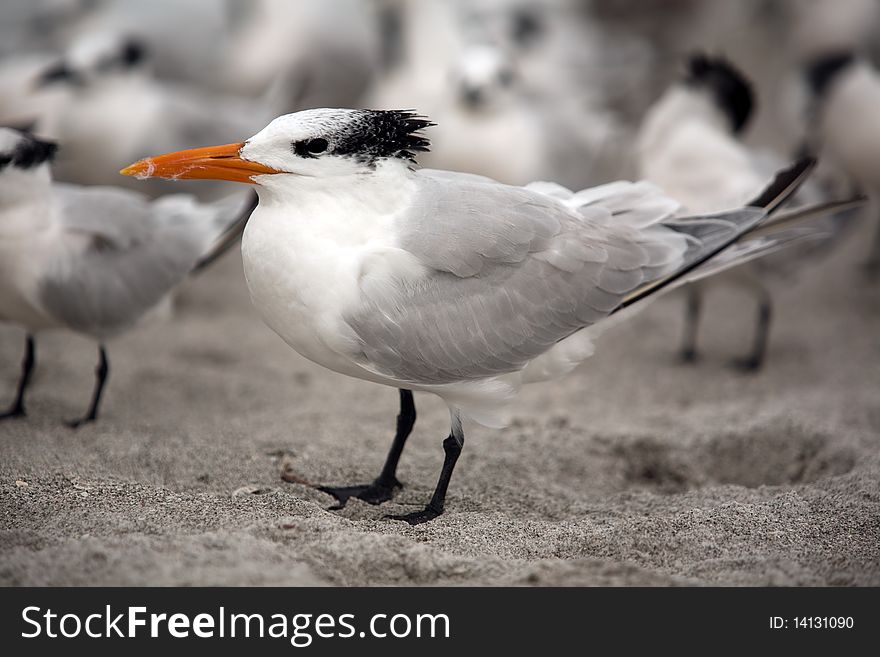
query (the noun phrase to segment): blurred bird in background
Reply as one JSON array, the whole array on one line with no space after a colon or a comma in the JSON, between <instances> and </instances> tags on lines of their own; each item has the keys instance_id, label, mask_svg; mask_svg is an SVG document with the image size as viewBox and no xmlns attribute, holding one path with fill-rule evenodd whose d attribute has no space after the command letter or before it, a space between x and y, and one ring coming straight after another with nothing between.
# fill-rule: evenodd
<instances>
[{"instance_id":1,"label":"blurred bird in background","mask_svg":"<svg viewBox=\"0 0 880 657\"><path fill-rule=\"evenodd\" d=\"M811 147L821 155L830 169L843 174L859 189L868 195L874 234L870 251L865 267L873 278L880 276L880 115L877 110L880 105L880 74L871 64L851 51L824 53L807 64L804 73L811 94L809 108Z\"/></svg>"},{"instance_id":2,"label":"blurred bird in background","mask_svg":"<svg viewBox=\"0 0 880 657\"><path fill-rule=\"evenodd\" d=\"M35 96L45 93L50 100L34 116L35 130L65 145L53 170L60 179L81 184L119 184L111 175L118 162L139 156L158 144L202 143L203 138L221 139L237 130L252 128L265 122L267 115L289 105L276 88L272 90L273 97L253 100L210 93L155 78L150 69L148 48L139 40L109 33L81 37L60 59L38 73L33 83ZM182 189L171 188L166 184L148 190L153 195ZM203 109L209 105L212 111L207 117Z\"/></svg>"},{"instance_id":3,"label":"blurred bird in background","mask_svg":"<svg viewBox=\"0 0 880 657\"><path fill-rule=\"evenodd\" d=\"M96 419L109 368L105 342L128 331L167 300L168 293L190 273L207 265L234 243L256 201L248 194L238 194L212 204L202 204L189 195L172 195L152 201L137 192L116 188L53 183L48 166L57 149L55 143L6 128L0 130L0 321L14 323L27 331L25 353L14 403L0 418L25 416L25 396L35 364L35 335L49 329L65 329L90 337L98 343L99 360L92 399L84 416L69 423L73 428Z\"/></svg>"},{"instance_id":4,"label":"blurred bird in background","mask_svg":"<svg viewBox=\"0 0 880 657\"><path fill-rule=\"evenodd\" d=\"M739 207L762 189L768 176L784 165L784 159L765 149L761 150L746 146L741 137L754 112L756 100L751 82L725 58L696 54L688 59L686 76L667 90L646 114L637 139L637 148L640 176L656 184L682 204L684 213L712 213ZM801 246L747 264L687 288L685 327L681 355L683 362L693 362L697 357L697 336L704 295L709 288L722 284L741 288L756 300L757 310L752 346L747 356L734 360L736 367L753 372L763 365L768 342L773 304L770 284L775 276L789 274L797 262L815 264L816 249ZM826 248L841 237L848 215L839 215L836 220L822 215L808 232L811 241L822 239ZM818 202L823 199L818 189L805 183L796 197L796 203Z\"/></svg>"}]
</instances>

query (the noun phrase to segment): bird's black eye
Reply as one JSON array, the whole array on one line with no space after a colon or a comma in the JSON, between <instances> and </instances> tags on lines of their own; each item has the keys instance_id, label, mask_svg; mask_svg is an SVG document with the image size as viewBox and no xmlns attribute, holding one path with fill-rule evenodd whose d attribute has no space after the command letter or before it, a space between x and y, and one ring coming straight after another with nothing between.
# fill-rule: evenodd
<instances>
[{"instance_id":1,"label":"bird's black eye","mask_svg":"<svg viewBox=\"0 0 880 657\"><path fill-rule=\"evenodd\" d=\"M318 154L327 150L328 144L327 140L322 138L316 138L307 141L306 146L307 152L314 154Z\"/></svg>"},{"instance_id":2,"label":"bird's black eye","mask_svg":"<svg viewBox=\"0 0 880 657\"><path fill-rule=\"evenodd\" d=\"M314 138L293 143L293 149L296 154L302 157L314 157L319 154L325 152L328 147L328 143L326 139L322 138Z\"/></svg>"}]
</instances>

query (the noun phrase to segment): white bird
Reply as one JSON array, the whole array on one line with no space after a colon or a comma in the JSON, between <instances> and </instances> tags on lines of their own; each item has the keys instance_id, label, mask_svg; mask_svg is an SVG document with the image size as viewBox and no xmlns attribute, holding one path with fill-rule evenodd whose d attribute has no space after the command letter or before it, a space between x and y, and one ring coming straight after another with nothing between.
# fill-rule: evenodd
<instances>
[{"instance_id":1,"label":"white bird","mask_svg":"<svg viewBox=\"0 0 880 657\"><path fill-rule=\"evenodd\" d=\"M116 173L120 166L160 149L174 149L230 139L227 135L246 134L255 131L280 112L290 110L288 95L294 94L293 87L281 83L259 98L205 92L193 87L157 79L151 71L151 50L143 41L124 34L101 33L82 37L32 80L32 105L41 110L35 117L37 132L65 145L52 168L56 179L80 184L121 184ZM228 193L228 185L217 185L210 188L187 189L205 199ZM154 181L159 184L140 189L155 197L170 190L166 182ZM203 109L208 104L213 109L207 118Z\"/></svg>"},{"instance_id":2,"label":"white bird","mask_svg":"<svg viewBox=\"0 0 880 657\"><path fill-rule=\"evenodd\" d=\"M152 51L152 64L158 78L203 86L225 67L233 26L238 23L239 15L252 4L217 0L152 0L148 3L138 0L75 0L87 6L75 18L64 21L65 44L71 44L96 35L125 34L147 44Z\"/></svg>"},{"instance_id":3,"label":"white bird","mask_svg":"<svg viewBox=\"0 0 880 657\"><path fill-rule=\"evenodd\" d=\"M208 263L234 241L256 200L248 195L247 205L240 194L212 204L201 204L188 195L172 195L153 201L138 193L113 187L85 187L52 182L48 164L55 152L55 144L15 130L0 127L0 320L22 326L27 334L25 355L15 401L2 418L25 416L25 394L35 362L35 335L42 330L62 328L93 338L99 345L99 359L93 396L86 414L70 426L76 426L95 420L109 369L104 342L130 329L165 300L170 290L194 270Z\"/></svg>"},{"instance_id":4,"label":"white bird","mask_svg":"<svg viewBox=\"0 0 880 657\"><path fill-rule=\"evenodd\" d=\"M723 58L698 54L690 57L685 78L671 86L650 109L644 118L637 140L637 154L640 177L656 184L683 205L683 213L712 213L739 207L761 191L768 176L782 164L771 153L750 149L739 139L753 112L754 96L750 82L737 68ZM786 249L784 253L744 264L726 273L687 287L687 308L682 357L685 362L693 362L697 356L697 334L704 293L719 283L741 288L754 298L757 306L756 325L751 349L747 357L733 361L737 366L748 371L759 370L765 359L772 312L772 296L766 280L776 264L776 270L791 270L794 252L804 260L811 254L800 249ZM842 222L827 221L822 230L817 226L812 236L819 237L823 229L829 231L825 238L839 235L841 231L834 231Z\"/></svg>"},{"instance_id":5,"label":"white bird","mask_svg":"<svg viewBox=\"0 0 880 657\"><path fill-rule=\"evenodd\" d=\"M246 142L186 151L141 160L121 171L128 176L235 180L255 183L261 201L246 226L242 244L244 271L252 299L265 322L302 356L338 373L402 389L399 430L380 478L365 486L324 488L342 503L353 495L375 504L391 498L398 485L395 468L415 416L410 390L439 395L451 409L451 432L443 443L445 457L438 485L424 510L398 517L415 525L442 514L447 488L464 441L463 416L488 426L504 426L514 396L523 384L562 376L592 353L592 339L609 316L679 282L702 276L701 267L718 268L719 257L734 263L773 244L772 238L738 245L735 255L725 249L761 224L768 211L790 195L811 168L805 161L786 171L751 206L714 216L674 219L678 204L647 183L616 182L576 193L547 182L517 188L470 174L414 168L415 154L430 146L421 131L431 123L408 111L321 109L281 116Z\"/></svg>"},{"instance_id":6,"label":"white bird","mask_svg":"<svg viewBox=\"0 0 880 657\"><path fill-rule=\"evenodd\" d=\"M823 54L807 64L805 74L811 95L809 110L811 117L809 133L813 148L826 160L842 170L854 184L869 197L869 206L876 222L873 244L866 266L871 274L880 273L880 116L877 111L880 106L880 73L871 65L850 51L837 51Z\"/></svg>"}]
</instances>

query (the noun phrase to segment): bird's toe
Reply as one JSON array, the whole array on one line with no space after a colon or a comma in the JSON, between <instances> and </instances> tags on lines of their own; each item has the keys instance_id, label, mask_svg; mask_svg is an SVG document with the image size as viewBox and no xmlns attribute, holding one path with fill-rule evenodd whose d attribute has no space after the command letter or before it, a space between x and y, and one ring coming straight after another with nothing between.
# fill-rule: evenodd
<instances>
[{"instance_id":1,"label":"bird's toe","mask_svg":"<svg viewBox=\"0 0 880 657\"><path fill-rule=\"evenodd\" d=\"M389 483L379 482L364 485L344 486L337 487L331 486L318 486L317 489L334 497L337 502L329 509L336 510L343 509L350 498L354 497L373 505L378 505L392 499L397 489L403 487L400 482L395 479Z\"/></svg>"},{"instance_id":2,"label":"bird's toe","mask_svg":"<svg viewBox=\"0 0 880 657\"><path fill-rule=\"evenodd\" d=\"M699 355L695 349L685 349L680 352L679 357L679 362L683 364L688 365L695 364L699 359Z\"/></svg>"},{"instance_id":3,"label":"bird's toe","mask_svg":"<svg viewBox=\"0 0 880 657\"><path fill-rule=\"evenodd\" d=\"M26 411L22 408L13 408L0 414L0 421L18 418L26 417Z\"/></svg>"},{"instance_id":4,"label":"bird's toe","mask_svg":"<svg viewBox=\"0 0 880 657\"><path fill-rule=\"evenodd\" d=\"M65 421L65 425L70 429L75 430L80 428L95 421L95 418L80 418L72 420Z\"/></svg>"},{"instance_id":5,"label":"bird's toe","mask_svg":"<svg viewBox=\"0 0 880 657\"><path fill-rule=\"evenodd\" d=\"M401 520L413 526L425 523L435 519L442 514L442 510L438 510L428 505L424 509L406 514L394 515L386 515L385 518L391 520Z\"/></svg>"},{"instance_id":6,"label":"bird's toe","mask_svg":"<svg viewBox=\"0 0 880 657\"><path fill-rule=\"evenodd\" d=\"M763 363L763 359L752 356L733 359L730 363L731 368L743 374L753 374L757 373L762 369Z\"/></svg>"}]
</instances>

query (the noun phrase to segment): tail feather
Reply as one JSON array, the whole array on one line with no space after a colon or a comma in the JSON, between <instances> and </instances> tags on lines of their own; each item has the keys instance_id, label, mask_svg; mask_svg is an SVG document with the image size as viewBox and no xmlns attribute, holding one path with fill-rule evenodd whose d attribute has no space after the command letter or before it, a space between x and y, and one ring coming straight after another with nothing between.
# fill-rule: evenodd
<instances>
[{"instance_id":1,"label":"tail feather","mask_svg":"<svg viewBox=\"0 0 880 657\"><path fill-rule=\"evenodd\" d=\"M751 239L736 243L713 259L704 263L686 274L678 278L665 289L670 291L683 285L713 276L729 269L789 247L796 243L814 240L822 240L828 238L831 233L820 231L794 228L773 237L763 237L756 239Z\"/></svg>"},{"instance_id":2,"label":"tail feather","mask_svg":"<svg viewBox=\"0 0 880 657\"><path fill-rule=\"evenodd\" d=\"M781 212L764 222L758 227L747 234L749 238L775 234L782 230L812 222L819 218L826 217L831 215L844 216L848 219L851 218L850 211L859 208L867 202L867 196L856 196L848 199L823 202L795 208Z\"/></svg>"},{"instance_id":3,"label":"tail feather","mask_svg":"<svg viewBox=\"0 0 880 657\"><path fill-rule=\"evenodd\" d=\"M747 204L748 207L762 208L768 214L772 214L794 195L816 166L817 162L816 158L808 156L800 159L790 166L778 172L772 181L760 195Z\"/></svg>"},{"instance_id":4,"label":"tail feather","mask_svg":"<svg viewBox=\"0 0 880 657\"><path fill-rule=\"evenodd\" d=\"M647 284L629 294L613 312L618 312L664 289L674 286L681 279L696 280L691 274L745 236L756 230L766 219L792 196L809 175L816 163L816 159L808 157L799 160L789 167L778 172L772 181L759 196L742 209L710 216L692 217L663 222L664 226L688 236L690 244L684 256L685 266L666 277ZM734 266L738 262L731 262L730 266Z\"/></svg>"}]
</instances>

